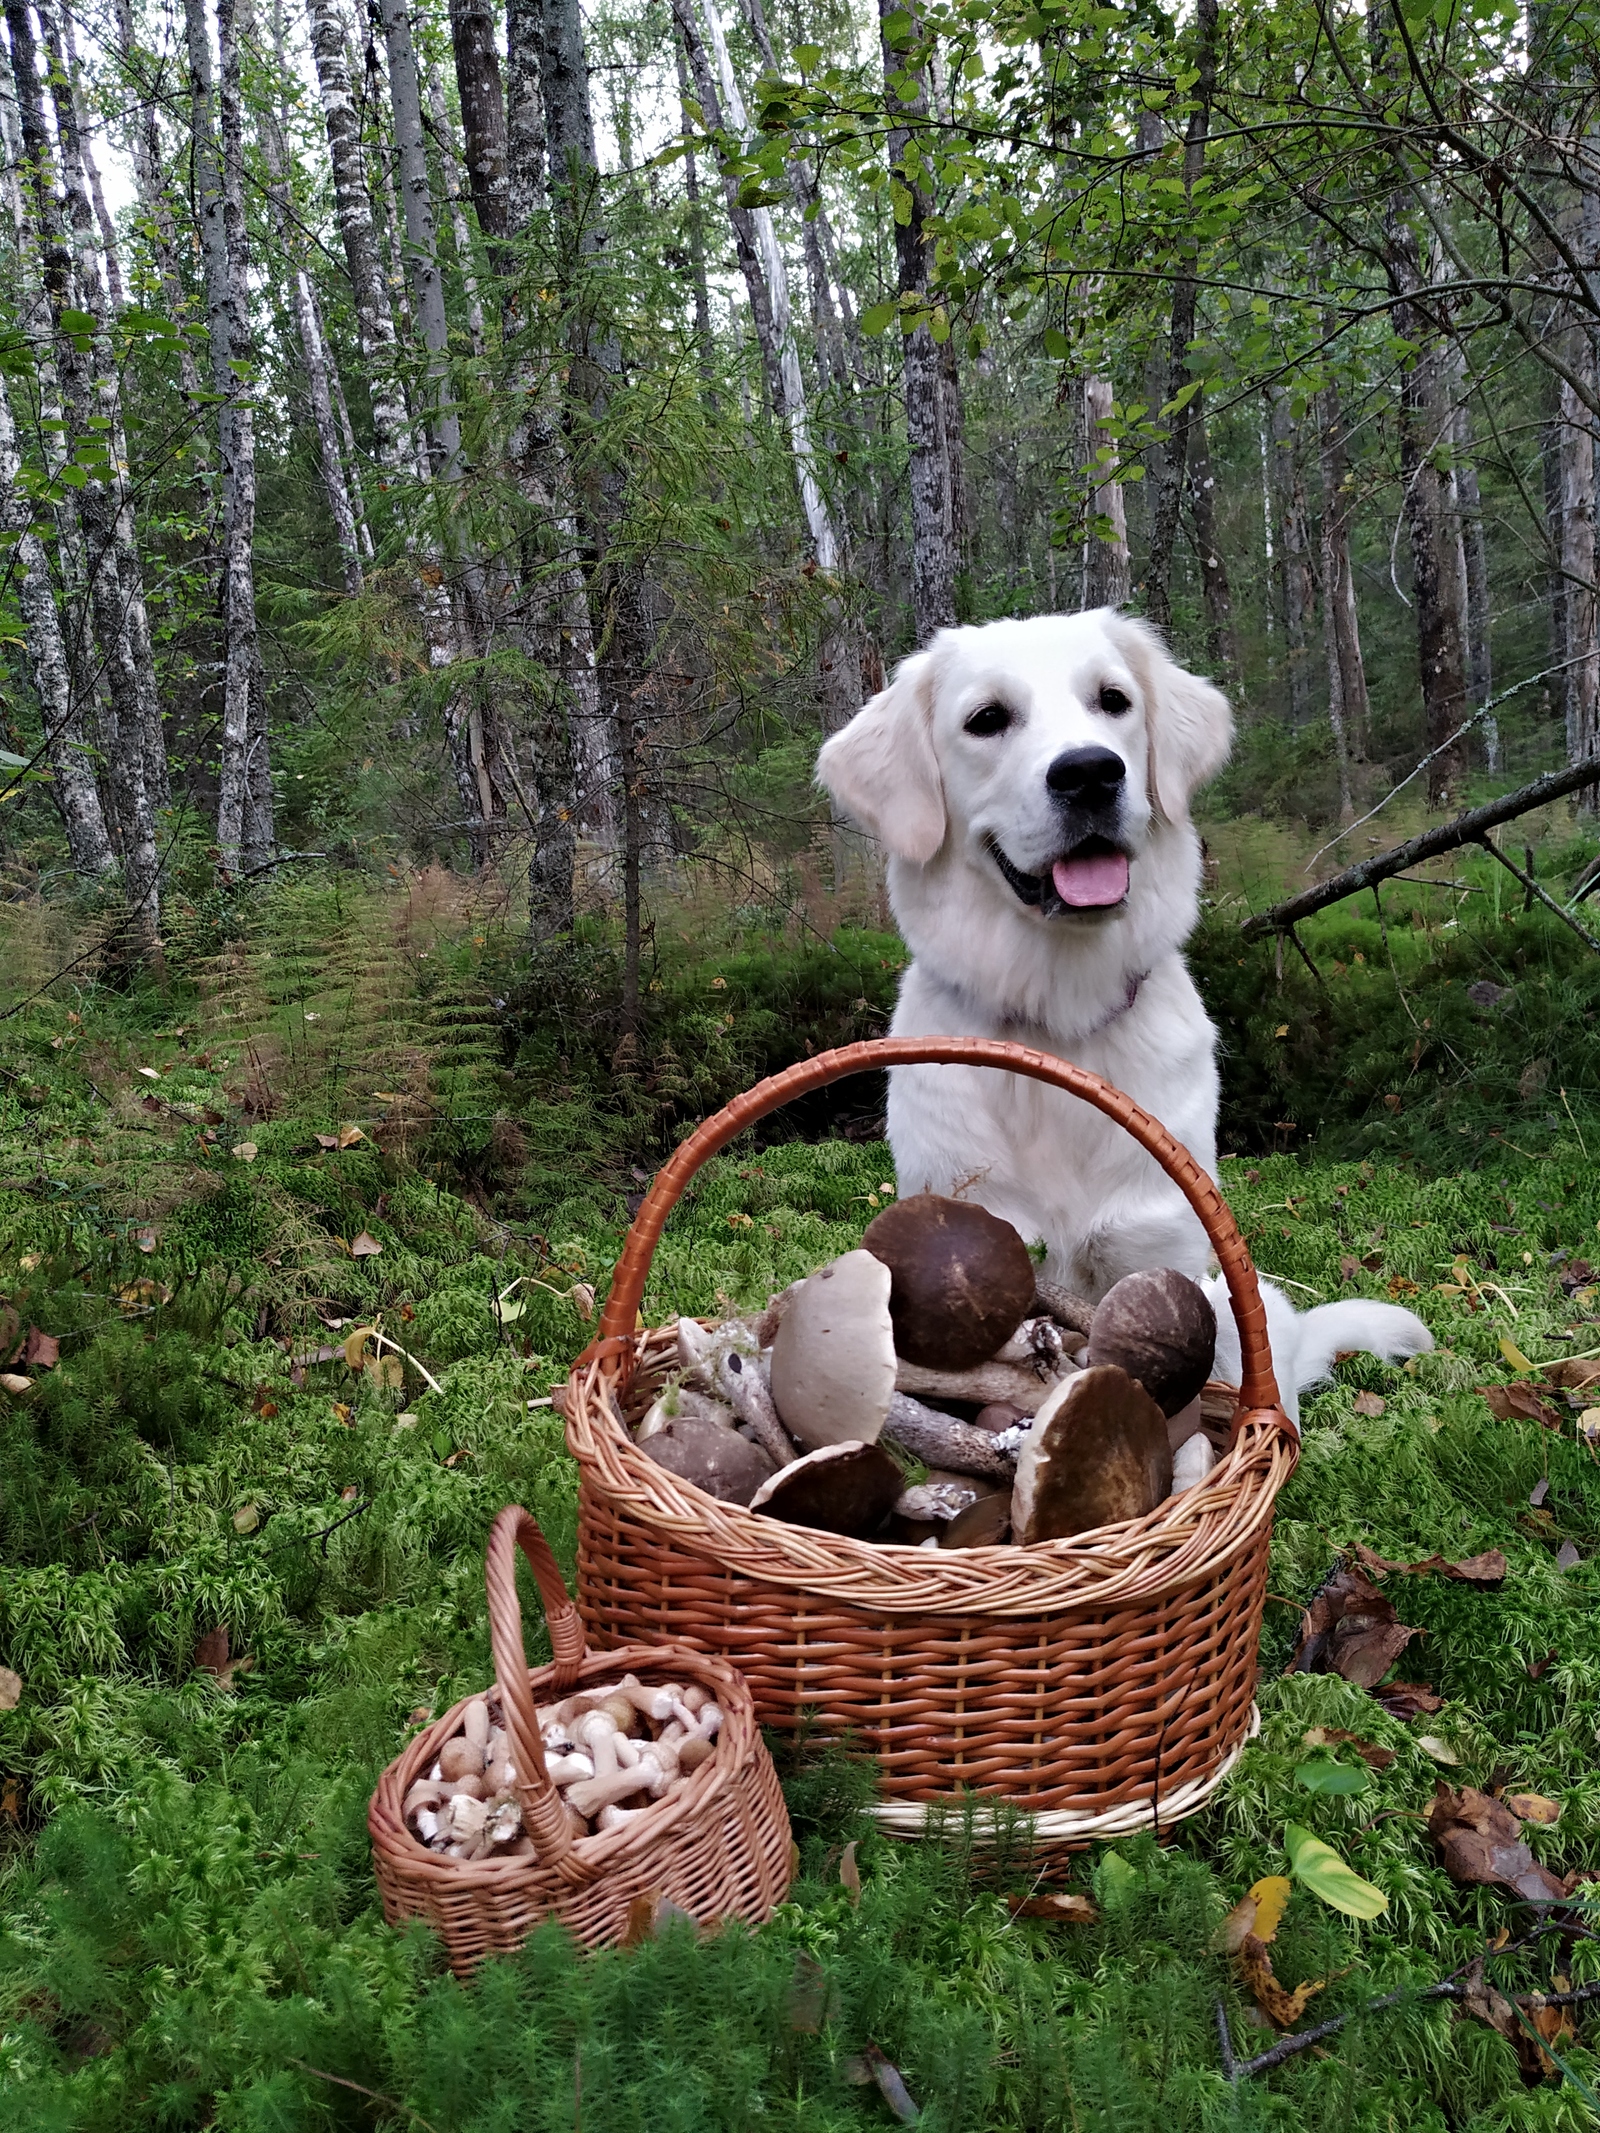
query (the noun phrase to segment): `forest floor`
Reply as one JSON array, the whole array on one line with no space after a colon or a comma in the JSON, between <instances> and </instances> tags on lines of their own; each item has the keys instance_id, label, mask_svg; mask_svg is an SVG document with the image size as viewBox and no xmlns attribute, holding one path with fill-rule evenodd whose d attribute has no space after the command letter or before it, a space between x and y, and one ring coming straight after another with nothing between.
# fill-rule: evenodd
<instances>
[{"instance_id":1,"label":"forest floor","mask_svg":"<svg viewBox=\"0 0 1600 2133\"><path fill-rule=\"evenodd\" d=\"M648 1158L619 1161L580 1070L584 1031L527 1020L543 1097L531 1104L505 1063L481 914L436 883L397 902L319 890L189 960L167 996L56 988L10 1021L0 1084L0 1290L26 1390L0 1393L0 1661L21 1683L0 1719L0 2121L22 2133L407 2126L434 2133L889 2125L868 2045L899 2070L927 2128L955 2129L1591 2128L1600 2072L1582 2021L1485 2019L1421 1992L1482 1959L1503 1996L1600 1982L1595 1944L1500 1889L1452 1882L1422 1820L1439 1782L1541 1797L1523 1841L1558 1873L1600 1869L1600 1475L1584 1409L1524 1367L1600 1352L1600 1115L1551 1093L1574 1076L1559 1054L1494 1141L1437 1116L1427 1162L1399 1142L1357 1158L1234 1155L1223 1180L1260 1266L1303 1298L1400 1295L1433 1324L1440 1350L1403 1373L1358 1356L1306 1408L1303 1459L1279 1503L1262 1658L1262 1730L1208 1811L1170 1835L1086 1853L1071 1880L1098 1914L1087 1925L1011 1915L1035 1879L1022 1855L983 1871L964 1844L895 1845L859 1817L870 1773L835 1756L787 1770L801 1878L767 1928L663 1939L582 1962L552 1934L460 1988L426 1935L383 1926L363 1820L372 1783L416 1722L489 1678L481 1548L498 1507L527 1503L571 1570L576 1476L546 1397L587 1335L585 1284L602 1291ZM809 1138L738 1149L711 1166L667 1229L645 1316L749 1303L855 1241L893 1171L873 1138ZM1505 1553L1497 1589L1426 1572L1383 1583L1414 1637L1396 1670L1440 1699L1408 1719L1336 1674L1285 1674L1304 1606L1357 1545L1400 1564ZM1388 1899L1361 1925L1296 1881L1270 1956L1281 1986L1322 1985L1296 2026L1353 2016L1324 2046L1229 2082L1216 2011L1241 2062L1275 2041L1216 1927L1258 1878L1286 1873L1286 1830L1312 1830ZM691 1110L759 1055L721 1056L726 1001L758 1019L736 959L695 950L662 976ZM897 963L892 942L854 936L848 979L814 1009L818 1038L865 1031ZM412 1356L397 1384L346 1360L352 1332L378 1323ZM1374 1136L1426 1108L1476 1119L1453 1081L1375 1108ZM1329 1016L1374 976L1327 932ZM623 1121L666 1101L658 1069L618 1100ZM1402 986L1445 952L1420 929ZM1526 1015L1558 1017L1563 963Z\"/></svg>"}]
</instances>

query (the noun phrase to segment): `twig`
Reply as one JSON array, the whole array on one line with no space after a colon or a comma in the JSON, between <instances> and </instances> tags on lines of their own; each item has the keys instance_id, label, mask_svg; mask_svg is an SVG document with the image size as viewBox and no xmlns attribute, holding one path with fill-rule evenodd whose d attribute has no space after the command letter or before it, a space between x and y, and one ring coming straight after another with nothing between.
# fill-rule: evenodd
<instances>
[{"instance_id":1,"label":"twig","mask_svg":"<svg viewBox=\"0 0 1600 2133\"><path fill-rule=\"evenodd\" d=\"M1215 2020L1218 2034L1220 2055L1224 2074L1230 2085L1235 2085L1239 2078L1239 2070L1233 2051L1226 2007L1223 1999L1219 1996L1215 2003Z\"/></svg>"},{"instance_id":2,"label":"twig","mask_svg":"<svg viewBox=\"0 0 1600 2133\"><path fill-rule=\"evenodd\" d=\"M328 858L329 854L324 851L311 852L292 852L283 854L246 869L234 876L235 881L244 881L283 865L301 861Z\"/></svg>"},{"instance_id":3,"label":"twig","mask_svg":"<svg viewBox=\"0 0 1600 2133\"><path fill-rule=\"evenodd\" d=\"M1600 953L1600 942L1571 912L1549 895L1530 873L1523 870L1501 850L1485 831L1475 840L1523 885L1530 900L1524 909L1531 909L1531 899L1536 897L1596 953Z\"/></svg>"},{"instance_id":4,"label":"twig","mask_svg":"<svg viewBox=\"0 0 1600 2133\"><path fill-rule=\"evenodd\" d=\"M1242 939L1252 940L1273 932L1283 932L1315 912L1386 880L1429 858L1482 840L1487 830L1581 788L1600 783L1600 756L1590 756L1473 810L1469 810L1403 844L1364 860L1322 883L1245 920L1240 929Z\"/></svg>"},{"instance_id":5,"label":"twig","mask_svg":"<svg viewBox=\"0 0 1600 2133\"><path fill-rule=\"evenodd\" d=\"M1384 1995L1308 2030L1279 2040L1273 2047L1251 2059L1237 2063L1237 2078L1247 2078L1271 2069L1338 2032L1352 2020L1391 2008L1409 1999L1418 2004L1441 2000L1463 2000L1469 1988L1455 1978L1415 1992L1409 1987ZM1600 1998L1600 1983L1593 1983L1564 1993L1507 1995L1514 2008L1573 2005Z\"/></svg>"},{"instance_id":6,"label":"twig","mask_svg":"<svg viewBox=\"0 0 1600 2133\"><path fill-rule=\"evenodd\" d=\"M316 2068L297 2058L290 2058L288 2063L317 2078L362 2095L377 2103L385 2105L402 2112L427 2133L437 2133L437 2129L416 2110L401 2100L371 2089L353 2080Z\"/></svg>"},{"instance_id":7,"label":"twig","mask_svg":"<svg viewBox=\"0 0 1600 2133\"><path fill-rule=\"evenodd\" d=\"M375 1326L369 1329L381 1355L383 1347L388 1347L408 1361L432 1389L442 1396L443 1389L439 1382L417 1358Z\"/></svg>"}]
</instances>

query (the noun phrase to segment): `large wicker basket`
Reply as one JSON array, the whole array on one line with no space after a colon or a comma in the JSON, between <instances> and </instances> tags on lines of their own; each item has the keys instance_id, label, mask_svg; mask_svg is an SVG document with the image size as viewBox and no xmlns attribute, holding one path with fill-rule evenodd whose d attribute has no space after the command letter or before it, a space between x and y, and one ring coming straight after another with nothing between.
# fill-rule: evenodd
<instances>
[{"instance_id":1,"label":"large wicker basket","mask_svg":"<svg viewBox=\"0 0 1600 2133\"><path fill-rule=\"evenodd\" d=\"M1280 1407L1255 1271L1225 1201L1195 1159L1132 1100L1086 1070L1021 1046L976 1039L884 1039L828 1052L763 1082L700 1126L658 1174L628 1236L596 1341L575 1366L564 1395L569 1445L580 1466L579 1604L591 1638L686 1645L731 1659L751 1687L762 1724L823 1739L847 1737L878 1759L881 1823L915 1835L963 1800L979 1830L1029 1814L1034 1842L1046 1848L1173 1822L1204 1804L1255 1726L1253 1696L1274 1498L1295 1465L1297 1440ZM672 1333L635 1331L652 1253L669 1212L700 1165L752 1122L791 1099L854 1072L930 1062L1000 1067L1073 1093L1127 1130L1179 1185L1204 1225L1226 1278L1243 1348L1242 1380L1220 1461L1207 1481L1141 1519L1044 1545L940 1552L865 1542L781 1523L717 1501L646 1459L625 1429L676 1358Z\"/></svg>"},{"instance_id":2,"label":"large wicker basket","mask_svg":"<svg viewBox=\"0 0 1600 2133\"><path fill-rule=\"evenodd\" d=\"M392 1926L421 1915L439 1931L455 1973L467 1977L489 1956L514 1951L543 1920L555 1917L587 1948L622 1939L635 1898L664 1896L705 1925L733 1917L761 1923L784 1898L791 1879L791 1830L775 1771L760 1736L748 1690L728 1665L703 1653L651 1646L590 1655L576 1610L538 1525L526 1511L513 1505L499 1512L491 1533L485 1566L491 1643L527 1830L538 1851L534 1859L463 1862L429 1852L405 1828L401 1807L410 1785L431 1767L443 1743L459 1730L467 1698L421 1732L385 1771L369 1803L369 1828L385 1917ZM697 1770L684 1792L638 1822L575 1842L546 1766L535 1706L625 1673L704 1686L724 1713L716 1752ZM548 1619L555 1663L535 1672L526 1666L515 1578L518 1545L531 1565Z\"/></svg>"}]
</instances>

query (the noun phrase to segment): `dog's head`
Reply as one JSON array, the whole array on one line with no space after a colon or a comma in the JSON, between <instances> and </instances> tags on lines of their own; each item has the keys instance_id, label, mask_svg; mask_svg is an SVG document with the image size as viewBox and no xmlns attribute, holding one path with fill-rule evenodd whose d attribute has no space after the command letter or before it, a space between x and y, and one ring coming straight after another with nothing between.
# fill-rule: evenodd
<instances>
[{"instance_id":1,"label":"dog's head","mask_svg":"<svg viewBox=\"0 0 1600 2133\"><path fill-rule=\"evenodd\" d=\"M835 800L899 860L924 867L952 848L998 875L1019 904L1046 921L1113 915L1127 906L1131 876L1162 826L1186 822L1191 795L1223 764L1231 739L1231 713L1219 689L1179 668L1152 626L1105 609L942 631L927 649L904 660L887 686L820 753L817 776Z\"/></svg>"}]
</instances>

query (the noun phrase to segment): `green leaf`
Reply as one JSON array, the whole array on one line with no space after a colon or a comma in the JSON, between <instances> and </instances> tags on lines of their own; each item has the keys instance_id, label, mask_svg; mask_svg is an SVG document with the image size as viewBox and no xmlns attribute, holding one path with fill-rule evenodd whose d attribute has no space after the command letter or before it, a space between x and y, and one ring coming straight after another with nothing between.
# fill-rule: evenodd
<instances>
[{"instance_id":1,"label":"green leaf","mask_svg":"<svg viewBox=\"0 0 1600 2133\"><path fill-rule=\"evenodd\" d=\"M59 325L61 330L73 336L80 336L93 333L96 323L93 317L84 311L73 309L64 309L59 315Z\"/></svg>"},{"instance_id":2,"label":"green leaf","mask_svg":"<svg viewBox=\"0 0 1600 2133\"><path fill-rule=\"evenodd\" d=\"M1107 1849L1098 1861L1097 1876L1102 1903L1114 1905L1128 1898L1139 1885L1141 1878L1137 1870L1115 1850Z\"/></svg>"},{"instance_id":3,"label":"green leaf","mask_svg":"<svg viewBox=\"0 0 1600 2133\"><path fill-rule=\"evenodd\" d=\"M886 332L896 316L897 304L892 300L867 307L860 315L861 330L869 336L879 336Z\"/></svg>"},{"instance_id":4,"label":"green leaf","mask_svg":"<svg viewBox=\"0 0 1600 2133\"><path fill-rule=\"evenodd\" d=\"M1365 1767L1351 1766L1323 1757L1309 1762L1296 1768L1295 1777L1302 1788L1319 1795L1342 1796L1357 1794L1368 1789L1369 1775Z\"/></svg>"},{"instance_id":5,"label":"green leaf","mask_svg":"<svg viewBox=\"0 0 1600 2133\"><path fill-rule=\"evenodd\" d=\"M1323 1902L1346 1915L1365 1920L1375 1919L1388 1908L1388 1895L1362 1879L1340 1855L1305 1828L1289 1823L1285 1830L1285 1847L1289 1855L1292 1874Z\"/></svg>"},{"instance_id":6,"label":"green leaf","mask_svg":"<svg viewBox=\"0 0 1600 2133\"><path fill-rule=\"evenodd\" d=\"M1066 335L1058 327L1047 327L1044 331L1042 337L1045 352L1055 360L1066 361L1070 354L1070 345Z\"/></svg>"}]
</instances>

